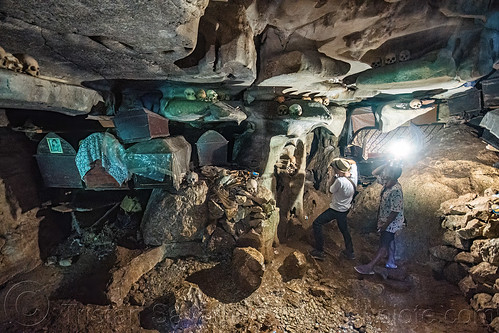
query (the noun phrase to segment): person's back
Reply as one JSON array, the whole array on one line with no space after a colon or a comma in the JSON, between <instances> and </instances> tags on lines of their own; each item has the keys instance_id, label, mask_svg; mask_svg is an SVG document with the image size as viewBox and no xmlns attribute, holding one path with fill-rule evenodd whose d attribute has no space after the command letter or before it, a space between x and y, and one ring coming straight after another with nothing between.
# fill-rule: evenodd
<instances>
[{"instance_id":1,"label":"person's back","mask_svg":"<svg viewBox=\"0 0 499 333\"><path fill-rule=\"evenodd\" d=\"M343 212L348 211L351 207L352 199L356 190L356 186L358 181L357 170L356 164L352 163L350 166L350 177L344 176L338 177L330 188L330 192L332 193L332 197L330 205L330 208L338 211Z\"/></svg>"},{"instance_id":2,"label":"person's back","mask_svg":"<svg viewBox=\"0 0 499 333\"><path fill-rule=\"evenodd\" d=\"M311 253L312 257L319 259L324 259L324 240L322 232L322 226L334 220L337 221L338 227L344 238L345 244L345 250L341 252L347 259L355 259L351 236L348 229L347 220L347 215L350 208L353 196L356 190L356 186L358 178L356 165L354 161L344 160L346 159L338 158L333 160L330 166L332 168L328 171L328 184L332 197L330 207L316 218L312 224L314 232L315 242L315 248ZM333 170L336 178L331 185L331 175L329 172ZM350 181L347 177L353 177Z\"/></svg>"}]
</instances>

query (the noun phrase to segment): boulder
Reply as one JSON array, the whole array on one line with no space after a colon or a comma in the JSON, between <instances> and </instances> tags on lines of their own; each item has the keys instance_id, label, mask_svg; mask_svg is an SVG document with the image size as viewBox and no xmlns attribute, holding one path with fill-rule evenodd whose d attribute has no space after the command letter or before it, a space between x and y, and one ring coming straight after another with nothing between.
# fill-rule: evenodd
<instances>
[{"instance_id":1,"label":"boulder","mask_svg":"<svg viewBox=\"0 0 499 333\"><path fill-rule=\"evenodd\" d=\"M477 261L482 261L483 259L481 254L481 250L483 246L487 243L488 243L488 240L476 239L478 240L474 240L470 248L470 252Z\"/></svg>"},{"instance_id":2,"label":"boulder","mask_svg":"<svg viewBox=\"0 0 499 333\"><path fill-rule=\"evenodd\" d=\"M486 243L484 244L480 250L480 253L484 261L486 261L492 264L498 265L499 263L499 238L493 238L495 239L491 239Z\"/></svg>"},{"instance_id":3,"label":"boulder","mask_svg":"<svg viewBox=\"0 0 499 333\"><path fill-rule=\"evenodd\" d=\"M470 275L468 275L459 281L458 286L461 291L466 299L469 299L474 296L477 292L477 284L475 283Z\"/></svg>"},{"instance_id":4,"label":"boulder","mask_svg":"<svg viewBox=\"0 0 499 333\"><path fill-rule=\"evenodd\" d=\"M489 325L489 329L493 332L499 332L499 317L495 317Z\"/></svg>"},{"instance_id":5,"label":"boulder","mask_svg":"<svg viewBox=\"0 0 499 333\"><path fill-rule=\"evenodd\" d=\"M166 243L174 243L192 241L201 241L205 227L208 221L207 193L208 189L206 183L202 181L193 186L183 188L176 193L171 193L165 190L159 189L154 189L147 205L142 221L141 228L145 244L156 246Z\"/></svg>"},{"instance_id":6,"label":"boulder","mask_svg":"<svg viewBox=\"0 0 499 333\"><path fill-rule=\"evenodd\" d=\"M279 269L279 273L281 274L283 281L287 282L288 281L294 279L301 279L305 274L307 270L308 266L305 256L302 252L296 250L289 254L285 259L283 263Z\"/></svg>"},{"instance_id":7,"label":"boulder","mask_svg":"<svg viewBox=\"0 0 499 333\"><path fill-rule=\"evenodd\" d=\"M252 292L258 288L261 284L265 268L263 255L255 249L250 247L244 248L235 248L233 252L232 265L233 272L235 279L241 290L248 292Z\"/></svg>"},{"instance_id":8,"label":"boulder","mask_svg":"<svg viewBox=\"0 0 499 333\"><path fill-rule=\"evenodd\" d=\"M449 246L439 245L429 249L430 254L437 258L447 261L453 261L455 256L458 254L459 250Z\"/></svg>"},{"instance_id":9,"label":"boulder","mask_svg":"<svg viewBox=\"0 0 499 333\"><path fill-rule=\"evenodd\" d=\"M436 273L439 277L441 273L442 274L444 268L448 262L444 260L437 258L432 255L430 255L430 260L428 261L428 265L432 270L435 274Z\"/></svg>"},{"instance_id":10,"label":"boulder","mask_svg":"<svg viewBox=\"0 0 499 333\"><path fill-rule=\"evenodd\" d=\"M210 199L208 202L208 206L209 218L213 220L217 220L223 217L225 213L224 209L216 202L214 200Z\"/></svg>"},{"instance_id":11,"label":"boulder","mask_svg":"<svg viewBox=\"0 0 499 333\"><path fill-rule=\"evenodd\" d=\"M248 207L245 207L241 205L242 206L238 206L238 209L236 214L234 218L235 223L236 222L240 221L244 219L249 215L249 211Z\"/></svg>"},{"instance_id":12,"label":"boulder","mask_svg":"<svg viewBox=\"0 0 499 333\"><path fill-rule=\"evenodd\" d=\"M457 285L463 278L467 276L467 272L466 271L459 263L453 262L452 262L443 269L443 275L446 280L451 283Z\"/></svg>"},{"instance_id":13,"label":"boulder","mask_svg":"<svg viewBox=\"0 0 499 333\"><path fill-rule=\"evenodd\" d=\"M108 285L106 293L108 298L111 303L120 306L123 304L123 300L129 292L133 284L139 280L142 276L156 266L159 262L163 260L165 253L165 246L160 246L147 251L135 257L114 271L111 276L111 279Z\"/></svg>"},{"instance_id":14,"label":"boulder","mask_svg":"<svg viewBox=\"0 0 499 333\"><path fill-rule=\"evenodd\" d=\"M485 293L480 293L475 295L474 295L470 303L470 304L475 311L479 312L484 311L489 309L493 309L493 305L492 300L493 296Z\"/></svg>"},{"instance_id":15,"label":"boulder","mask_svg":"<svg viewBox=\"0 0 499 333\"><path fill-rule=\"evenodd\" d=\"M499 223L487 223L483 229L482 235L487 238L499 238Z\"/></svg>"},{"instance_id":16,"label":"boulder","mask_svg":"<svg viewBox=\"0 0 499 333\"><path fill-rule=\"evenodd\" d=\"M480 196L469 202L467 204L468 207L476 211L487 211L488 209L489 199L488 197Z\"/></svg>"},{"instance_id":17,"label":"boulder","mask_svg":"<svg viewBox=\"0 0 499 333\"><path fill-rule=\"evenodd\" d=\"M459 249L467 251L469 250L472 243L472 241L465 239L461 238L456 231L450 230L448 230L443 234L442 239L443 243Z\"/></svg>"},{"instance_id":18,"label":"boulder","mask_svg":"<svg viewBox=\"0 0 499 333\"><path fill-rule=\"evenodd\" d=\"M165 248L165 257L170 258L177 258L194 257L204 259L208 257L202 243L197 241L195 242L190 242L168 243L164 244Z\"/></svg>"},{"instance_id":19,"label":"boulder","mask_svg":"<svg viewBox=\"0 0 499 333\"><path fill-rule=\"evenodd\" d=\"M459 263L474 265L480 262L469 252L463 252L465 251L458 253L453 260Z\"/></svg>"},{"instance_id":20,"label":"boulder","mask_svg":"<svg viewBox=\"0 0 499 333\"><path fill-rule=\"evenodd\" d=\"M202 330L206 324L205 319L207 317L209 309L213 307L214 300L204 294L197 285L186 281L183 281L182 285L174 290L175 305L174 303L175 313L172 318L175 320L176 327L189 328L182 331L185 332L198 332Z\"/></svg>"},{"instance_id":21,"label":"boulder","mask_svg":"<svg viewBox=\"0 0 499 333\"><path fill-rule=\"evenodd\" d=\"M248 221L248 223L252 228L256 228L262 225L263 221L263 219L252 219Z\"/></svg>"},{"instance_id":22,"label":"boulder","mask_svg":"<svg viewBox=\"0 0 499 333\"><path fill-rule=\"evenodd\" d=\"M491 264L487 262L482 262L477 265L472 267L469 272L475 282L491 285L493 285L499 276L498 271L498 267Z\"/></svg>"},{"instance_id":23,"label":"boulder","mask_svg":"<svg viewBox=\"0 0 499 333\"><path fill-rule=\"evenodd\" d=\"M473 219L466 224L466 227L458 230L457 231L458 236L463 239L467 240L476 238L481 236L484 226L485 226L483 222L482 222L477 219Z\"/></svg>"},{"instance_id":24,"label":"boulder","mask_svg":"<svg viewBox=\"0 0 499 333\"><path fill-rule=\"evenodd\" d=\"M237 239L236 246L239 247L251 247L259 251L259 252L263 252L263 240L262 235L258 234L254 230L250 230L248 233L244 234L240 237Z\"/></svg>"},{"instance_id":25,"label":"boulder","mask_svg":"<svg viewBox=\"0 0 499 333\"><path fill-rule=\"evenodd\" d=\"M224 254L231 253L234 248L236 243L234 237L221 228L216 228L211 237L208 243L208 251L214 254Z\"/></svg>"},{"instance_id":26,"label":"boulder","mask_svg":"<svg viewBox=\"0 0 499 333\"><path fill-rule=\"evenodd\" d=\"M221 226L226 232L230 234L234 237L237 238L236 225L237 224L230 220L228 220L224 218L225 219L220 220L220 222L219 222Z\"/></svg>"},{"instance_id":27,"label":"boulder","mask_svg":"<svg viewBox=\"0 0 499 333\"><path fill-rule=\"evenodd\" d=\"M486 210L473 210L471 214L470 215L472 218L477 219L483 222L487 222L487 221L489 217L489 212Z\"/></svg>"},{"instance_id":28,"label":"boulder","mask_svg":"<svg viewBox=\"0 0 499 333\"><path fill-rule=\"evenodd\" d=\"M449 215L444 218L444 219L441 224L442 228L450 230L455 230L460 229L466 227L467 223L471 218L471 216L469 215Z\"/></svg>"},{"instance_id":29,"label":"boulder","mask_svg":"<svg viewBox=\"0 0 499 333\"><path fill-rule=\"evenodd\" d=\"M463 215L470 211L466 204L477 197L477 195L473 193L469 193L459 196L458 198L452 199L446 201L441 203L440 208L437 212L443 215Z\"/></svg>"}]
</instances>

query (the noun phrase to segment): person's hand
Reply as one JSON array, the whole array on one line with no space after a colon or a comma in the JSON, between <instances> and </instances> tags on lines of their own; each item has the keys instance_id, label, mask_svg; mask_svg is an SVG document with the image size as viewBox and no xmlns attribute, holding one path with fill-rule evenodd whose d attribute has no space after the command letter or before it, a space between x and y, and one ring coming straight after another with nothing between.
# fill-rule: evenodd
<instances>
[{"instance_id":1,"label":"person's hand","mask_svg":"<svg viewBox=\"0 0 499 333\"><path fill-rule=\"evenodd\" d=\"M334 173L333 169L332 167L328 167L327 171L327 175L328 179L331 179L333 177Z\"/></svg>"}]
</instances>

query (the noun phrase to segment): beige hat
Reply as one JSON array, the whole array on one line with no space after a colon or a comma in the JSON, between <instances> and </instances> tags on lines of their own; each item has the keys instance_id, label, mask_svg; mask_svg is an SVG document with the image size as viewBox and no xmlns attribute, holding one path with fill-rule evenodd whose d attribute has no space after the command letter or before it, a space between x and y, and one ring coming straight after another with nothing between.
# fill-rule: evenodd
<instances>
[{"instance_id":1,"label":"beige hat","mask_svg":"<svg viewBox=\"0 0 499 333\"><path fill-rule=\"evenodd\" d=\"M340 171L345 172L349 171L351 167L350 163L346 160L342 158L335 158L330 165Z\"/></svg>"}]
</instances>

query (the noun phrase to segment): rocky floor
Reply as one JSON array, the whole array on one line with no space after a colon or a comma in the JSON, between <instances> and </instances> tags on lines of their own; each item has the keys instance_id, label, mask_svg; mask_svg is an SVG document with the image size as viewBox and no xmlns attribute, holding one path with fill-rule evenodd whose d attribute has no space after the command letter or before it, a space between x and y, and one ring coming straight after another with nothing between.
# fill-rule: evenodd
<instances>
[{"instance_id":1,"label":"rocky floor","mask_svg":"<svg viewBox=\"0 0 499 333\"><path fill-rule=\"evenodd\" d=\"M107 267L105 261L83 255L71 267L42 266L4 286L0 295L5 304L13 304L0 313L0 332L59 332L68 331L93 332L313 332L487 332L485 328L455 286L433 279L429 267L403 262L400 269L405 277L403 283L384 273L381 268L375 276L360 276L352 269L356 262L366 262L374 250L377 236L353 234L359 260L350 261L340 256L341 236L335 226L327 226L327 254L325 261L317 261L306 255L308 268L302 279L283 279L281 265L288 254L295 250L305 253L312 247L306 242L299 240L283 244L276 248L274 261L268 265L260 288L252 293L242 291L234 282L227 262L202 262L194 259L176 260L165 259L135 283L122 306L112 307L101 302L103 293L99 270Z\"/></svg>"},{"instance_id":2,"label":"rocky floor","mask_svg":"<svg viewBox=\"0 0 499 333\"><path fill-rule=\"evenodd\" d=\"M357 198L361 204L354 208L349 224L354 227L353 236L357 259L352 261L341 257L342 237L334 223L325 227L327 256L325 261L317 261L306 255L312 247L308 232L304 230L328 202L319 192L306 191L304 199L307 218L300 227L292 226L285 232L289 239L276 247L274 260L268 264L260 287L251 293L236 284L228 261L213 261L189 259L163 260L133 284L122 305L110 306L106 296L107 284L116 261L125 262L142 251L134 242L109 243L104 236L117 234L105 226L83 238L75 253L72 246L76 244L68 237L61 253L55 253L58 264L43 265L0 286L0 332L298 332L487 332L486 328L455 285L434 278L430 267L423 264L428 261L427 248L441 243L440 221L434 215L442 201L468 192L481 193L497 180L497 169L491 167L498 155L485 150L482 142L462 127L447 129L415 167L405 171L401 180L408 203L406 209L410 224L404 234L398 237L400 254L404 259L419 252L419 262L400 262L397 270L378 269L374 276L359 276L352 267L360 263L366 263L376 250L378 235L365 233L369 228L379 195L379 188L367 187ZM307 268L301 278L291 280L282 268L284 260L293 251L304 252ZM60 261L67 255L76 259L62 267ZM464 143L458 149L449 143L458 140ZM47 230L47 236L56 237Z\"/></svg>"}]
</instances>

